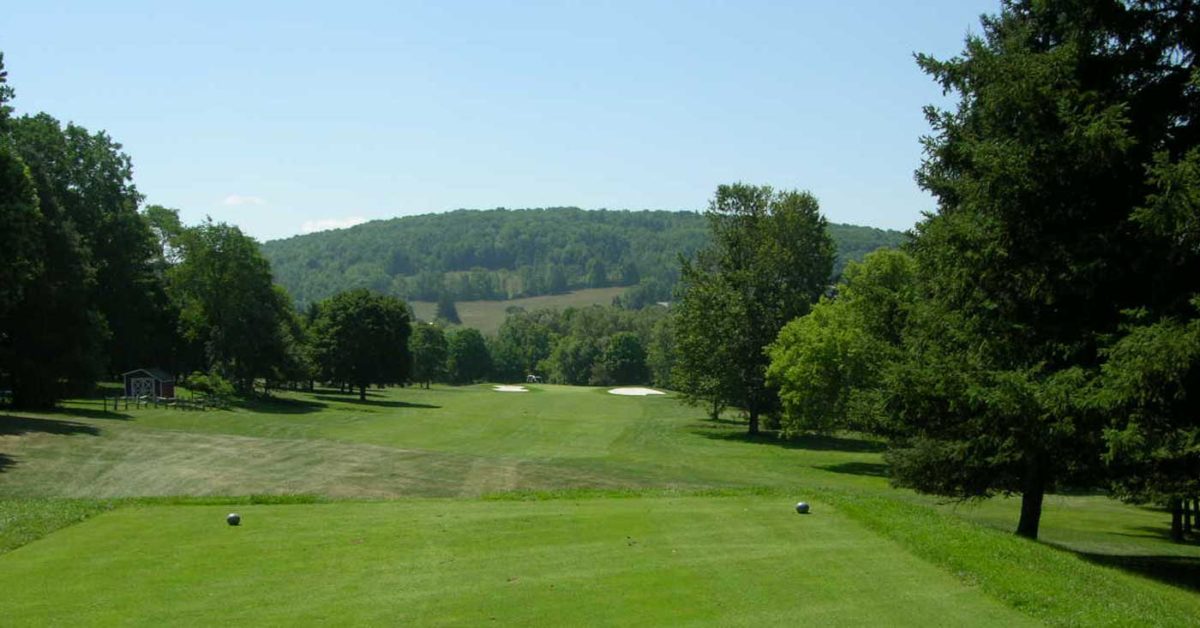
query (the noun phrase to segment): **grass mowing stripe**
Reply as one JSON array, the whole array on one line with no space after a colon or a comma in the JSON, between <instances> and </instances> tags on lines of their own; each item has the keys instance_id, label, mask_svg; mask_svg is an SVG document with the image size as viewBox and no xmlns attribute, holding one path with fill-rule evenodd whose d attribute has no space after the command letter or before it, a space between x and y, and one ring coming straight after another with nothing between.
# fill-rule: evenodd
<instances>
[{"instance_id":1,"label":"grass mowing stripe","mask_svg":"<svg viewBox=\"0 0 1200 628\"><path fill-rule=\"evenodd\" d=\"M965 582L975 584L990 595L1049 624L1065 626L1195 625L1200 614L1200 597L1177 588L1090 563L1066 551L943 514L930 507L884 497L831 491L823 495L845 514L876 533L892 539L917 556L946 569Z\"/></svg>"},{"instance_id":2,"label":"grass mowing stripe","mask_svg":"<svg viewBox=\"0 0 1200 628\"><path fill-rule=\"evenodd\" d=\"M114 505L112 501L77 499L28 499L24 500L0 499L0 555L43 537L59 529L84 521L93 516L112 509Z\"/></svg>"},{"instance_id":3,"label":"grass mowing stripe","mask_svg":"<svg viewBox=\"0 0 1200 628\"><path fill-rule=\"evenodd\" d=\"M310 504L325 501L318 496L301 494L287 495L263 495L202 497L188 496L133 498L103 500L87 499L0 499L0 555L39 539L63 528L80 523L94 516L118 508L133 505L220 505L224 506L282 504Z\"/></svg>"},{"instance_id":4,"label":"grass mowing stripe","mask_svg":"<svg viewBox=\"0 0 1200 628\"><path fill-rule=\"evenodd\" d=\"M793 625L799 623L871 625L1030 625L1033 621L911 555L825 505L821 517L800 517L775 497L729 496L515 501L424 499L384 502L246 506L241 528L224 525L224 506L146 506L120 509L0 557L0 573L7 575L0 616L20 624L148 625L239 622L253 625L362 624L476 625L493 621L510 625Z\"/></svg>"}]
</instances>

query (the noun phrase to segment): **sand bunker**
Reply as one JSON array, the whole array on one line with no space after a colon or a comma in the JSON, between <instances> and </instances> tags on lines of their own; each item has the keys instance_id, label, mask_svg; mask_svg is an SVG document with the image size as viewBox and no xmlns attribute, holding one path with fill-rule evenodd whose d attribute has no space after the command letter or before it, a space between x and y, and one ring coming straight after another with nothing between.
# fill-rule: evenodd
<instances>
[{"instance_id":1,"label":"sand bunker","mask_svg":"<svg viewBox=\"0 0 1200 628\"><path fill-rule=\"evenodd\" d=\"M652 389L637 387L630 387L628 388L617 388L607 391L611 394L628 396L664 395L666 393Z\"/></svg>"},{"instance_id":2,"label":"sand bunker","mask_svg":"<svg viewBox=\"0 0 1200 628\"><path fill-rule=\"evenodd\" d=\"M493 387L493 390L497 392L529 392L525 386L517 385L498 385Z\"/></svg>"}]
</instances>

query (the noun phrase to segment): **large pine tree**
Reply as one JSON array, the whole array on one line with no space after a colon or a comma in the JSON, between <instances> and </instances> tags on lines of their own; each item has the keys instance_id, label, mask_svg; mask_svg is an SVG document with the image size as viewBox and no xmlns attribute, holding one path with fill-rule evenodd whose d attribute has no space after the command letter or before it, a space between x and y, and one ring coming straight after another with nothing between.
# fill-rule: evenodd
<instances>
[{"instance_id":1,"label":"large pine tree","mask_svg":"<svg viewBox=\"0 0 1200 628\"><path fill-rule=\"evenodd\" d=\"M1166 239L1139 226L1134 214L1154 195L1155 185L1146 172L1159 159L1178 159L1197 143L1197 93L1193 63L1200 22L1194 3L1180 0L1096 1L1006 1L999 16L984 18L982 36L969 37L962 55L948 60L919 56L920 66L960 101L953 110L927 109L933 131L917 180L938 199L938 211L918 225L913 253L918 263L921 303L913 312L905 360L891 373L890 424L894 447L889 457L897 482L923 491L963 498L1015 492L1023 495L1018 535L1037 537L1044 492L1069 479L1089 477L1098 470L1105 416L1088 393L1107 341L1119 330L1123 309L1136 308L1177 312L1187 304L1188 287L1200 274L1167 259Z\"/></svg>"}]
</instances>

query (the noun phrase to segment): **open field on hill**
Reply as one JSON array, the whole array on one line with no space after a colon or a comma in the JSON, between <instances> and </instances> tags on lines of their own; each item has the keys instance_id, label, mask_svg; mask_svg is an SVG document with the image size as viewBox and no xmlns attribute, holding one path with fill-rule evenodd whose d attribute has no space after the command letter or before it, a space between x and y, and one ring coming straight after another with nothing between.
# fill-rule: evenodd
<instances>
[{"instance_id":1,"label":"open field on hill","mask_svg":"<svg viewBox=\"0 0 1200 628\"><path fill-rule=\"evenodd\" d=\"M623 287L584 289L562 294L531 297L508 300L460 301L455 304L463 326L476 328L486 334L495 333L506 317L506 310L511 307L519 307L529 310L552 308L561 310L570 307L585 307L593 305L610 305L614 297L621 295L627 289ZM434 320L436 313L436 302L412 301L410 305L418 319L429 321Z\"/></svg>"},{"instance_id":2,"label":"open field on hill","mask_svg":"<svg viewBox=\"0 0 1200 628\"><path fill-rule=\"evenodd\" d=\"M37 622L158 623L165 621L339 622L504 623L614 623L635 614L650 623L761 623L772 622L1015 624L1034 619L1067 625L1183 623L1200 614L1200 547L1164 542L1167 515L1094 496L1051 496L1039 544L1011 537L1018 499L956 507L888 488L878 443L850 437L811 438L789 443L747 439L737 420L710 421L671 397L619 397L591 387L533 386L527 395L502 394L482 386L374 390L366 403L331 392L291 393L224 411L135 410L103 412L98 401L76 400L54 414L0 415L0 570L10 576L0 615ZM235 508L247 517L242 528L227 528L221 515ZM815 503L814 515L799 517L789 508L799 498Z\"/></svg>"}]
</instances>

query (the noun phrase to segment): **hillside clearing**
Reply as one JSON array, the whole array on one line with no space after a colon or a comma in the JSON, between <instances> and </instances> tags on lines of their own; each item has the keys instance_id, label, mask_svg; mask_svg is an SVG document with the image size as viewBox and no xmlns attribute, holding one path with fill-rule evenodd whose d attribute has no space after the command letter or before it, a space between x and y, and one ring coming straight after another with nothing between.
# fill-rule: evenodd
<instances>
[{"instance_id":1,"label":"hillside clearing","mask_svg":"<svg viewBox=\"0 0 1200 628\"><path fill-rule=\"evenodd\" d=\"M456 301L456 308L463 326L475 328L486 334L496 333L505 318L507 309L517 307L532 311L546 308L562 310L571 307L580 308L595 305L607 306L625 291L626 287L611 287L607 288L584 289L562 294L548 295L506 300ZM436 303L428 301L409 301L418 320L433 321L436 314Z\"/></svg>"}]
</instances>

